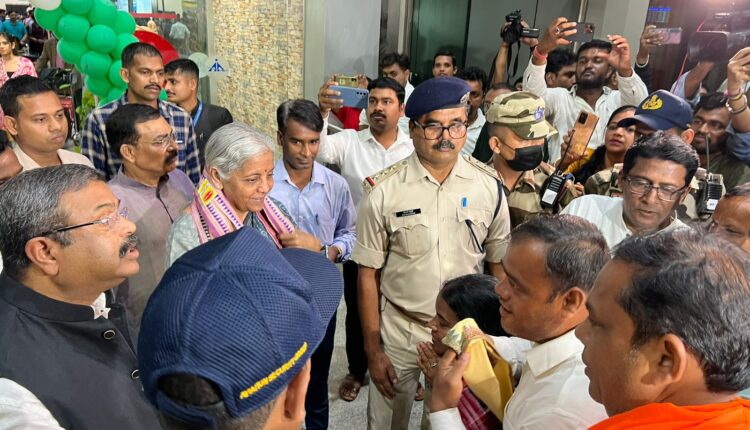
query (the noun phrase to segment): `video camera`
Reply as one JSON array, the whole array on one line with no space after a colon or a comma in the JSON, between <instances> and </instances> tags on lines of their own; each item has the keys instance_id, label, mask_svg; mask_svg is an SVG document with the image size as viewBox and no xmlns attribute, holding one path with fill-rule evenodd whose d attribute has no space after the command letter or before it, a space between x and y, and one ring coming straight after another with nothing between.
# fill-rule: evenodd
<instances>
[{"instance_id":1,"label":"video camera","mask_svg":"<svg viewBox=\"0 0 750 430\"><path fill-rule=\"evenodd\" d=\"M688 56L691 61L704 61L721 63L729 60L741 49L750 45L750 11L722 13L716 13L712 19L706 20L702 27L710 30L700 30L693 34L688 45Z\"/></svg>"},{"instance_id":2,"label":"video camera","mask_svg":"<svg viewBox=\"0 0 750 430\"><path fill-rule=\"evenodd\" d=\"M517 10L505 16L505 21L511 24L507 26L501 31L501 38L510 45L518 42L522 37L534 38L538 38L540 34L540 30L536 28L525 28L521 23L522 19L521 10Z\"/></svg>"}]
</instances>

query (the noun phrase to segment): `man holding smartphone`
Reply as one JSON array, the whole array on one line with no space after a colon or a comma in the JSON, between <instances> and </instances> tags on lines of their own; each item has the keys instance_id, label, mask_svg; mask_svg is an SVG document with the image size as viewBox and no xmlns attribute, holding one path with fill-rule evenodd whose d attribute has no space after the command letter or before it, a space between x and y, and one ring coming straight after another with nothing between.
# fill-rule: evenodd
<instances>
[{"instance_id":1,"label":"man holding smartphone","mask_svg":"<svg viewBox=\"0 0 750 430\"><path fill-rule=\"evenodd\" d=\"M559 158L562 138L573 126L580 111L592 112L601 118L608 118L614 110L623 105L636 105L645 98L648 92L644 83L634 72L631 63L631 53L628 41L621 35L608 36L609 41L591 40L583 44L577 52L576 85L569 90L561 88L548 88L545 79L547 56L553 49L573 43L571 40L577 32L575 22L569 22L566 18L561 17L553 21L534 50L531 60L524 74L524 89L543 98L554 126L560 134L549 142L550 162ZM595 144L602 142L606 124L600 121L591 140ZM612 90L604 85L613 68L617 75L619 90Z\"/></svg>"}]
</instances>

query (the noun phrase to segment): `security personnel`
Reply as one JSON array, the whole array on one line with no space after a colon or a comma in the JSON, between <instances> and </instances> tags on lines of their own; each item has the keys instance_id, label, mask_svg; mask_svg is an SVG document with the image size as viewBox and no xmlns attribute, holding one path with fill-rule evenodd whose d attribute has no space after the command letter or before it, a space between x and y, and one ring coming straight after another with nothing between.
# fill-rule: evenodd
<instances>
[{"instance_id":1,"label":"security personnel","mask_svg":"<svg viewBox=\"0 0 750 430\"><path fill-rule=\"evenodd\" d=\"M533 215L541 213L552 213L551 207L542 207L541 202L544 183L555 170L553 166L542 162L544 139L553 135L557 132L545 119L545 105L543 99L529 92L514 92L495 97L486 114L490 134L489 145L493 152L492 163L498 175L502 179L505 193L507 197L512 227L517 226ZM567 181L559 202L563 206L578 195L571 181Z\"/></svg>"},{"instance_id":2,"label":"security personnel","mask_svg":"<svg viewBox=\"0 0 750 430\"><path fill-rule=\"evenodd\" d=\"M501 183L492 168L460 153L466 139L469 86L465 81L450 76L426 81L416 87L406 106L406 116L410 118L410 132L415 148L413 155L364 180L365 195L360 204L357 225L357 241L351 258L359 264L359 306L371 380L368 408L368 429L407 429L420 370L417 363L417 342L430 340L430 331L425 325L435 314L435 300L444 282L460 275L482 272L486 263L491 274L502 276L501 262L506 250L510 228L508 210Z\"/></svg>"},{"instance_id":3,"label":"security personnel","mask_svg":"<svg viewBox=\"0 0 750 430\"><path fill-rule=\"evenodd\" d=\"M621 127L636 126L636 140L659 131L679 137L687 144L691 146L696 132L690 127L693 118L693 114L689 104L684 100L664 90L657 90L645 98L637 108L634 116L622 120L617 125ZM705 169L699 168L690 184L690 191L684 202L677 207L677 217L683 221L694 221L708 219L713 209L713 205L708 200L706 190L711 182L720 186L722 196L725 191L721 175L707 173ZM622 192L618 183L618 178L622 165L617 164L611 168L601 171L590 177L585 185L585 193L619 197Z\"/></svg>"}]
</instances>

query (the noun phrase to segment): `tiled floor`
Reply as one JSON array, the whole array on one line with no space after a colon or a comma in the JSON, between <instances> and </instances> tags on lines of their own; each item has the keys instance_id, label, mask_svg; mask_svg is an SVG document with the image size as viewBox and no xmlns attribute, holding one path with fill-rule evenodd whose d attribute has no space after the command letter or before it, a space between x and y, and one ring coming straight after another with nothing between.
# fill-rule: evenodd
<instances>
[{"instance_id":1,"label":"tiled floor","mask_svg":"<svg viewBox=\"0 0 750 430\"><path fill-rule=\"evenodd\" d=\"M345 328L344 324L346 312L346 307L342 299L337 316L337 324L335 338L335 346L329 379L330 425L330 430L355 430L366 429L366 410L369 385L362 388L357 399L353 402L346 402L340 399L338 395L339 384L347 373L347 363L345 349ZM414 402L409 429L418 429L422 413L422 402Z\"/></svg>"}]
</instances>

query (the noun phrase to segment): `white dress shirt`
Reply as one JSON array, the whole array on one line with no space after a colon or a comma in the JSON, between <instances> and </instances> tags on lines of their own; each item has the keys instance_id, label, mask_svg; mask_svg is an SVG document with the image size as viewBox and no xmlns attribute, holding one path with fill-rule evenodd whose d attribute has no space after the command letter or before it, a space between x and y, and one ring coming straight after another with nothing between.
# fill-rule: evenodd
<instances>
[{"instance_id":1,"label":"white dress shirt","mask_svg":"<svg viewBox=\"0 0 750 430\"><path fill-rule=\"evenodd\" d=\"M398 125L401 130L408 136L409 134L409 118L403 115L399 120ZM362 109L360 114L359 121L359 125L360 129L364 126L370 127L367 116L367 109ZM407 81L405 88L405 93L404 104L406 104L410 96L414 89L414 87L411 83Z\"/></svg>"},{"instance_id":2,"label":"white dress shirt","mask_svg":"<svg viewBox=\"0 0 750 430\"><path fill-rule=\"evenodd\" d=\"M576 215L589 221L597 226L611 249L627 237L631 236L632 232L627 226L624 221L623 214L623 199L618 197L611 197L591 194L593 195L585 195L575 199L560 212L563 214ZM677 228L685 227L685 224L675 217L671 223L663 230L667 231Z\"/></svg>"},{"instance_id":3,"label":"white dress shirt","mask_svg":"<svg viewBox=\"0 0 750 430\"><path fill-rule=\"evenodd\" d=\"M467 136L465 144L461 152L467 155L471 155L475 149L476 143L483 127L486 122L486 119L481 109L477 110L478 115L474 122L467 127Z\"/></svg>"},{"instance_id":4,"label":"white dress shirt","mask_svg":"<svg viewBox=\"0 0 750 430\"><path fill-rule=\"evenodd\" d=\"M93 168L92 162L86 157L78 153L62 149L58 149L57 154L62 164L79 164L88 166ZM13 149L24 171L35 169L40 167L40 165L24 152L21 149L15 142L13 145Z\"/></svg>"},{"instance_id":5,"label":"white dress shirt","mask_svg":"<svg viewBox=\"0 0 750 430\"><path fill-rule=\"evenodd\" d=\"M327 136L327 118L320 137L320 144L317 158L319 162L338 165L342 176L347 180L355 207L359 205L363 192L362 183L364 179L407 157L413 152L414 148L411 138L399 128L396 140L387 150L375 139L369 128L358 132L353 130L344 130L331 136Z\"/></svg>"},{"instance_id":6,"label":"white dress shirt","mask_svg":"<svg viewBox=\"0 0 750 430\"><path fill-rule=\"evenodd\" d=\"M608 417L603 406L592 399L588 393L589 379L584 373L585 367L581 358L583 345L572 330L565 334L542 344L535 344L525 352L525 361L519 383L506 406L502 429L509 430L586 429ZM454 408L430 414L432 430L463 429L458 409ZM495 343L502 356L503 350L514 349L519 350L518 340L514 338L495 338Z\"/></svg>"},{"instance_id":7,"label":"white dress shirt","mask_svg":"<svg viewBox=\"0 0 750 430\"><path fill-rule=\"evenodd\" d=\"M524 90L536 94L544 99L546 107L546 116L551 117L553 125L559 133L549 140L550 161L555 161L560 158L562 139L574 125L580 111L592 112L600 118L589 143L589 148L595 148L604 144L604 136L607 122L613 111L623 105L632 105L636 106L648 96L647 88L639 76L633 72L632 76L628 77L618 76L618 84L619 90L614 90L604 87L604 92L596 102L594 110L584 99L576 95L576 85L569 90L562 88L547 88L545 77L546 64L538 66L530 62L524 73Z\"/></svg>"}]
</instances>

